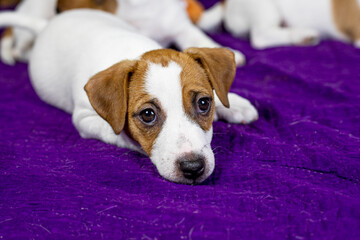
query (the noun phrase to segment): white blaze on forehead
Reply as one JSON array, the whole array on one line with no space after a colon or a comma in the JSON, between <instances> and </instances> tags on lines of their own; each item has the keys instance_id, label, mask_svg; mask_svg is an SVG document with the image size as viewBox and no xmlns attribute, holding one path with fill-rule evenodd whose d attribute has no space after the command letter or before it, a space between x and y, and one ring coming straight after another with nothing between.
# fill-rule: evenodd
<instances>
[{"instance_id":1,"label":"white blaze on forehead","mask_svg":"<svg viewBox=\"0 0 360 240\"><path fill-rule=\"evenodd\" d=\"M180 79L180 74L182 70L181 66L176 63L172 61L165 68L161 64L149 63L146 78L145 84L146 90L149 94L157 98L160 102L162 106L164 111L167 112L174 110L183 110L182 99L182 89Z\"/></svg>"},{"instance_id":2,"label":"white blaze on forehead","mask_svg":"<svg viewBox=\"0 0 360 240\"><path fill-rule=\"evenodd\" d=\"M158 136L154 143L151 153L151 159L157 168L160 174L167 179L174 181L186 181L177 166L177 159L187 153L196 153L205 157L205 171L203 179L210 175L214 168L214 158L210 144L212 136L212 128L205 133L198 124L187 117L183 107L182 88L180 75L182 71L182 67L178 64L174 62L170 62L165 68L160 64L149 63L145 78L145 91L160 102L161 106L161 110L166 114L166 119Z\"/></svg>"}]
</instances>

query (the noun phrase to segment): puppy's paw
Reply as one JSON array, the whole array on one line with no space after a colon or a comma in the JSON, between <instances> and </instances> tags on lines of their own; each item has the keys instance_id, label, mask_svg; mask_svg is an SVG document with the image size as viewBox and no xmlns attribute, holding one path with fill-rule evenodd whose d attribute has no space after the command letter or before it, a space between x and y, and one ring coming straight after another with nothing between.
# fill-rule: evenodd
<instances>
[{"instance_id":1,"label":"puppy's paw","mask_svg":"<svg viewBox=\"0 0 360 240\"><path fill-rule=\"evenodd\" d=\"M246 99L243 98L233 93L229 93L228 96L230 104L230 108L227 108L222 105L216 106L216 109L215 120L222 119L230 123L241 124L247 124L257 120L258 118L258 113L254 106Z\"/></svg>"},{"instance_id":2,"label":"puppy's paw","mask_svg":"<svg viewBox=\"0 0 360 240\"><path fill-rule=\"evenodd\" d=\"M15 65L16 60L15 59L13 55L12 56L11 52L1 52L1 58L2 62L8 65L12 65L11 66Z\"/></svg>"},{"instance_id":3,"label":"puppy's paw","mask_svg":"<svg viewBox=\"0 0 360 240\"><path fill-rule=\"evenodd\" d=\"M240 51L229 48L229 50L231 50L234 54L235 59L235 63L237 67L245 65L246 61L245 55L242 53Z\"/></svg>"},{"instance_id":4,"label":"puppy's paw","mask_svg":"<svg viewBox=\"0 0 360 240\"><path fill-rule=\"evenodd\" d=\"M292 29L291 32L291 37L292 41L295 45L306 46L314 45L318 44L320 40L320 36L318 32L316 30L310 29Z\"/></svg>"},{"instance_id":5,"label":"puppy's paw","mask_svg":"<svg viewBox=\"0 0 360 240\"><path fill-rule=\"evenodd\" d=\"M10 65L14 65L16 61L13 53L12 44L12 40L6 37L4 37L1 41L1 45L0 56L3 63Z\"/></svg>"},{"instance_id":6,"label":"puppy's paw","mask_svg":"<svg viewBox=\"0 0 360 240\"><path fill-rule=\"evenodd\" d=\"M356 48L360 48L360 38L358 41L357 39L354 43L354 45Z\"/></svg>"}]
</instances>

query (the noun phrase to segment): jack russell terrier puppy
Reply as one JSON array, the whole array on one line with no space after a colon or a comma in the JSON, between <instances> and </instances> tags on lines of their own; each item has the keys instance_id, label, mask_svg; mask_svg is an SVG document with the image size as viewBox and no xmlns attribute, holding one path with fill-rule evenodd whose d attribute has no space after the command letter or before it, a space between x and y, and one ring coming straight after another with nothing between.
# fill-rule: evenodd
<instances>
[{"instance_id":1,"label":"jack russell terrier puppy","mask_svg":"<svg viewBox=\"0 0 360 240\"><path fill-rule=\"evenodd\" d=\"M221 47L196 26L191 21L187 12L187 2L183 0L86 0L23 0L17 8L17 12L31 16L49 19L55 16L57 10L64 11L76 8L90 8L109 12L119 17L136 28L141 33L149 37L166 47L173 43L182 50L191 47ZM0 54L3 62L12 65L14 64L16 60L24 61L28 60L34 38L33 34L15 27L13 32L7 30L1 42L1 50ZM244 55L236 50L231 50L234 52L237 66L243 65L245 61Z\"/></svg>"},{"instance_id":2,"label":"jack russell terrier puppy","mask_svg":"<svg viewBox=\"0 0 360 240\"><path fill-rule=\"evenodd\" d=\"M353 42L356 47L360 47L360 0L227 0L218 3L204 13L197 24L204 30L211 31L223 21L225 28L235 36L243 36L249 34L252 46L259 49L274 47L282 45L307 45L316 44L321 37L330 37L341 40Z\"/></svg>"},{"instance_id":3,"label":"jack russell terrier puppy","mask_svg":"<svg viewBox=\"0 0 360 240\"><path fill-rule=\"evenodd\" d=\"M37 35L29 63L29 71L33 87L42 100L71 114L74 125L83 138L95 138L110 144L146 153L157 168L160 175L171 181L188 184L200 183L212 173L214 168L214 156L210 144L212 137L212 120L223 119L232 123L250 123L258 118L258 113L249 101L233 93L228 93L236 71L234 56L230 50L223 48L189 48L182 52L168 49L161 49L161 45L138 33L120 19L110 14L92 10L71 10L55 17L48 22L43 19L25 16L18 13L8 12L0 14L0 26L15 26L29 29Z\"/></svg>"}]
</instances>

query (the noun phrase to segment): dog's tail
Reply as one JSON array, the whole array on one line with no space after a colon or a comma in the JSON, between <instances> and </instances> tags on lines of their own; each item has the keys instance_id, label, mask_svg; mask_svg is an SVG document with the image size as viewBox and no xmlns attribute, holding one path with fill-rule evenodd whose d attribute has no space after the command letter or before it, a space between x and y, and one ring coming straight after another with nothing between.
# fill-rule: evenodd
<instances>
[{"instance_id":1,"label":"dog's tail","mask_svg":"<svg viewBox=\"0 0 360 240\"><path fill-rule=\"evenodd\" d=\"M224 2L220 1L210 8L203 12L200 18L197 22L196 25L205 31L210 32L215 30L221 26L222 21L224 17Z\"/></svg>"},{"instance_id":2,"label":"dog's tail","mask_svg":"<svg viewBox=\"0 0 360 240\"><path fill-rule=\"evenodd\" d=\"M46 19L38 18L40 17L28 16L17 12L9 11L5 11L0 13L0 27L17 27L26 29L32 32L36 35L37 35L44 29L48 22Z\"/></svg>"}]
</instances>

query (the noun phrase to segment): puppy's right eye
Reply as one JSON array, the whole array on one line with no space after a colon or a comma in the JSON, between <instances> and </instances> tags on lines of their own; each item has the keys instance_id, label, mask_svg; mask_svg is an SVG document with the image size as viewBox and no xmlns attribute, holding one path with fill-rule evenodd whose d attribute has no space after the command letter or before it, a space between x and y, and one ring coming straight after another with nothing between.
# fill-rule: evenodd
<instances>
[{"instance_id":1,"label":"puppy's right eye","mask_svg":"<svg viewBox=\"0 0 360 240\"><path fill-rule=\"evenodd\" d=\"M140 118L142 122L148 125L152 125L156 120L156 115L153 109L149 108L142 110L139 115Z\"/></svg>"}]
</instances>

